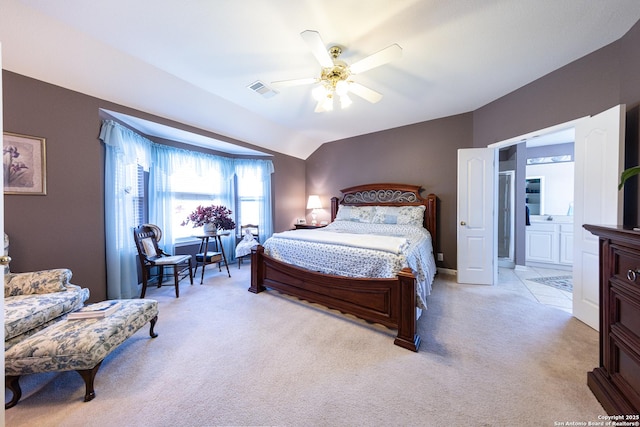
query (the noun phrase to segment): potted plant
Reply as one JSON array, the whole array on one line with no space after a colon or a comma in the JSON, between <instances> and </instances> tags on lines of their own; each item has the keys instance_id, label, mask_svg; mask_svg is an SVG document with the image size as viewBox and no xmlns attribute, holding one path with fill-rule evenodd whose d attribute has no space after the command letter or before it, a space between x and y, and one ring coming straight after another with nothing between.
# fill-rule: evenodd
<instances>
[{"instance_id":1,"label":"potted plant","mask_svg":"<svg viewBox=\"0 0 640 427\"><path fill-rule=\"evenodd\" d=\"M636 175L640 174L640 166L636 166L627 169L622 172L621 175L620 183L619 184L618 189L621 190L627 180L632 177Z\"/></svg>"},{"instance_id":2,"label":"potted plant","mask_svg":"<svg viewBox=\"0 0 640 427\"><path fill-rule=\"evenodd\" d=\"M206 206L208 207L199 206L181 223L182 227L190 223L195 227L204 227L204 232L216 232L220 230L231 230L235 228L235 223L231 217L232 211L225 207L217 205Z\"/></svg>"}]
</instances>

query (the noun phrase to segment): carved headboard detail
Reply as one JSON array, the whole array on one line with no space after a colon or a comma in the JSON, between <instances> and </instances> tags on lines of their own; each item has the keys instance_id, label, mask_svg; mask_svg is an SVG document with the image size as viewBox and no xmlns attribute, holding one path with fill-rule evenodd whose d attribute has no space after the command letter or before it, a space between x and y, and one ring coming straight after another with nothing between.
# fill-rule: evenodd
<instances>
[{"instance_id":1,"label":"carved headboard detail","mask_svg":"<svg viewBox=\"0 0 640 427\"><path fill-rule=\"evenodd\" d=\"M422 188L419 186L402 184L384 183L379 184L369 184L351 187L340 191L343 195L342 200L335 196L331 200L331 221L334 221L340 204L354 206L380 205L385 206L425 205L425 210L424 227L431 233L432 239L435 247L436 237L436 206L437 198L435 194L430 194L424 198L420 195Z\"/></svg>"}]
</instances>

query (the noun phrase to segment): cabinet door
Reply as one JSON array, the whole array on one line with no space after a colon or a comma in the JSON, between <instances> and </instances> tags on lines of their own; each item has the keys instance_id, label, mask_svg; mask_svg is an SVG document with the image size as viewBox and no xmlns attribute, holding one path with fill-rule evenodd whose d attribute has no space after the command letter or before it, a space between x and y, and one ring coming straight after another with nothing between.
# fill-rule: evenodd
<instances>
[{"instance_id":1,"label":"cabinet door","mask_svg":"<svg viewBox=\"0 0 640 427\"><path fill-rule=\"evenodd\" d=\"M560 231L560 257L559 261L561 264L572 265L573 263L573 224L562 224Z\"/></svg>"},{"instance_id":2,"label":"cabinet door","mask_svg":"<svg viewBox=\"0 0 640 427\"><path fill-rule=\"evenodd\" d=\"M531 226L532 228L528 229L526 233L526 260L528 261L550 263L559 263L559 251L558 234L553 225L545 227L541 225L539 226Z\"/></svg>"}]
</instances>

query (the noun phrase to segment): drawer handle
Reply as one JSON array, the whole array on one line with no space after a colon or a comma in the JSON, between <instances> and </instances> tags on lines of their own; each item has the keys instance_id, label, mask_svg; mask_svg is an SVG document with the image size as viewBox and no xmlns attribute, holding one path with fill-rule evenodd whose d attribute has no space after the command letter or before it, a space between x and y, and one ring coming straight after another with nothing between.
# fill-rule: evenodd
<instances>
[{"instance_id":1,"label":"drawer handle","mask_svg":"<svg viewBox=\"0 0 640 427\"><path fill-rule=\"evenodd\" d=\"M627 273L627 279L633 282L635 282L638 274L640 274L640 270L639 269L633 270L629 269Z\"/></svg>"}]
</instances>

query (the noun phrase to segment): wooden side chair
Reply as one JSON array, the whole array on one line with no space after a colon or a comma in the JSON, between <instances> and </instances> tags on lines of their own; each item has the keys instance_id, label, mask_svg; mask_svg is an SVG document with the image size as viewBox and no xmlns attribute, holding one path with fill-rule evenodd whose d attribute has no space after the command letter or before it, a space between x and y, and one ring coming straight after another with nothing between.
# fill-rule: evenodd
<instances>
[{"instance_id":1,"label":"wooden side chair","mask_svg":"<svg viewBox=\"0 0 640 427\"><path fill-rule=\"evenodd\" d=\"M155 279L157 280L157 288L163 286L164 271L165 267L173 268L174 282L176 297L179 298L179 281L188 275L190 280L191 285L193 285L193 276L191 259L192 255L170 255L159 248L158 242L161 238L162 234L161 230L156 225L150 224L144 224L134 228L133 232L142 272L143 284L140 298L144 298L148 283ZM152 275L151 269L156 266L158 270L157 275Z\"/></svg>"},{"instance_id":2,"label":"wooden side chair","mask_svg":"<svg viewBox=\"0 0 640 427\"><path fill-rule=\"evenodd\" d=\"M259 243L259 226L252 224L247 224L245 225L241 225L240 230L240 235L237 239L236 253L236 257L238 261L238 267L240 269L243 258L251 254L251 247L252 247ZM252 241L245 240L245 236L250 232L253 239Z\"/></svg>"}]
</instances>

